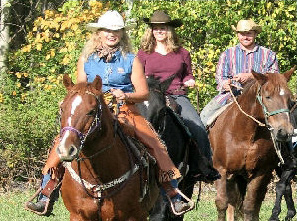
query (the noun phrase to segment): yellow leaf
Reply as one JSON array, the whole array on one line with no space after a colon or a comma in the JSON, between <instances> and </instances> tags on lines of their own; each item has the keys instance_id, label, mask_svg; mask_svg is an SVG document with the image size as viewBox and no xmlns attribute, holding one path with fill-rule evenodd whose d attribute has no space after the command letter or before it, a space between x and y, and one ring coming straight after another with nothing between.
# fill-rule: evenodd
<instances>
[{"instance_id":1,"label":"yellow leaf","mask_svg":"<svg viewBox=\"0 0 297 221\"><path fill-rule=\"evenodd\" d=\"M75 31L78 29L78 25L76 24L75 24L71 26L71 29Z\"/></svg>"},{"instance_id":2,"label":"yellow leaf","mask_svg":"<svg viewBox=\"0 0 297 221\"><path fill-rule=\"evenodd\" d=\"M67 48L62 48L62 50L61 48L59 52L61 53L65 52L63 53L67 52Z\"/></svg>"},{"instance_id":3,"label":"yellow leaf","mask_svg":"<svg viewBox=\"0 0 297 221\"><path fill-rule=\"evenodd\" d=\"M21 83L17 83L17 87L21 87Z\"/></svg>"},{"instance_id":4,"label":"yellow leaf","mask_svg":"<svg viewBox=\"0 0 297 221\"><path fill-rule=\"evenodd\" d=\"M55 52L54 49L51 49L50 53L51 57L54 57L55 56Z\"/></svg>"},{"instance_id":5,"label":"yellow leaf","mask_svg":"<svg viewBox=\"0 0 297 221\"><path fill-rule=\"evenodd\" d=\"M16 96L16 91L13 91L12 94L14 96Z\"/></svg>"},{"instance_id":6,"label":"yellow leaf","mask_svg":"<svg viewBox=\"0 0 297 221\"><path fill-rule=\"evenodd\" d=\"M28 77L28 73L23 73L24 77Z\"/></svg>"},{"instance_id":7,"label":"yellow leaf","mask_svg":"<svg viewBox=\"0 0 297 221\"><path fill-rule=\"evenodd\" d=\"M21 78L22 74L23 73L18 72L14 73L16 74L17 78Z\"/></svg>"},{"instance_id":8,"label":"yellow leaf","mask_svg":"<svg viewBox=\"0 0 297 221\"><path fill-rule=\"evenodd\" d=\"M47 54L45 58L47 60L49 60L51 56L50 54Z\"/></svg>"},{"instance_id":9,"label":"yellow leaf","mask_svg":"<svg viewBox=\"0 0 297 221\"><path fill-rule=\"evenodd\" d=\"M42 47L42 44L38 43L37 45L36 43L36 49L39 51L41 51Z\"/></svg>"}]
</instances>

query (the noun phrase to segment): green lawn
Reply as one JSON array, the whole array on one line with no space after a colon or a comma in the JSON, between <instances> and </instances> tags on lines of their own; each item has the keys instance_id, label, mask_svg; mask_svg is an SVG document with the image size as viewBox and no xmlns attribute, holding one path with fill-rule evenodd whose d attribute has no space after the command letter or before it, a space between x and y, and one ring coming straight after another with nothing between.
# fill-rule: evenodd
<instances>
[{"instance_id":1,"label":"green lawn","mask_svg":"<svg viewBox=\"0 0 297 221\"><path fill-rule=\"evenodd\" d=\"M69 220L69 213L65 208L61 199L55 204L54 209L54 215L49 217L41 217L23 209L24 202L33 194L33 191L26 191L22 192L18 191L17 192L1 194L0 197L0 221L36 221L52 221ZM204 187L204 191L202 192L201 199L197 206L197 209L187 213L184 220L189 221L211 221L216 220L217 213L214 202L215 192L213 186L209 185ZM266 221L270 218L274 198L274 194L267 194L262 206L260 216L260 220ZM284 220L285 214L287 210L283 202L283 210L280 217L280 220ZM295 193L294 196L296 198Z\"/></svg>"}]
</instances>

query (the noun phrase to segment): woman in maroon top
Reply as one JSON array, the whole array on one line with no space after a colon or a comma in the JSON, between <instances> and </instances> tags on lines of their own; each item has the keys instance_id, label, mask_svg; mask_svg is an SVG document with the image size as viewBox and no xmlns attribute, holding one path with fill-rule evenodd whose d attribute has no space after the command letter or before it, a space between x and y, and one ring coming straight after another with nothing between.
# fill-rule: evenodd
<instances>
[{"instance_id":1,"label":"woman in maroon top","mask_svg":"<svg viewBox=\"0 0 297 221\"><path fill-rule=\"evenodd\" d=\"M210 143L205 128L197 112L186 95L185 87L191 87L195 86L195 80L192 73L191 60L190 53L182 47L174 28L182 26L181 20L173 20L163 11L157 11L154 12L150 19L146 18L143 20L149 25L142 39L141 48L137 55L144 67L145 73L147 75L153 75L160 78L161 82L173 75L176 76L169 87L166 93L173 98L181 107L181 116L185 124L190 130L193 137L196 141L200 150L209 160L212 166ZM213 181L221 177L216 170L212 170L212 174L202 174L205 179L204 181ZM194 178L200 176L201 174L197 174L199 168L190 168L190 173ZM192 155L199 152L192 150Z\"/></svg>"}]
</instances>

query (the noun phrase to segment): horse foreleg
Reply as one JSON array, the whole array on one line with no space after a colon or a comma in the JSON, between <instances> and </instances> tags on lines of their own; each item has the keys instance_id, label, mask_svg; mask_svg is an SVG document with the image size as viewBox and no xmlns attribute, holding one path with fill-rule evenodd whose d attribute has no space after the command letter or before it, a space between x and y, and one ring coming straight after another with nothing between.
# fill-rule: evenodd
<instances>
[{"instance_id":1,"label":"horse foreleg","mask_svg":"<svg viewBox=\"0 0 297 221\"><path fill-rule=\"evenodd\" d=\"M272 177L272 171L266 171L265 173L257 175L255 175L255 178L251 180L250 181L247 186L247 189L243 204L244 221L258 221L259 219L259 214L262 203L265 197L265 195L267 191L267 186L269 183Z\"/></svg>"},{"instance_id":2,"label":"horse foreleg","mask_svg":"<svg viewBox=\"0 0 297 221\"><path fill-rule=\"evenodd\" d=\"M221 175L221 179L220 179L216 181L215 182L217 193L215 203L217 208L218 214L218 221L225 221L226 219L226 211L228 206L227 187L227 183L226 170L219 170L219 171Z\"/></svg>"},{"instance_id":3,"label":"horse foreleg","mask_svg":"<svg viewBox=\"0 0 297 221\"><path fill-rule=\"evenodd\" d=\"M294 202L292 196L292 192L291 183L289 182L286 187L285 196L285 198L288 210L287 213L287 215L285 219L287 221L292 220L292 219L296 214L296 210L294 204Z\"/></svg>"},{"instance_id":4,"label":"horse foreleg","mask_svg":"<svg viewBox=\"0 0 297 221\"><path fill-rule=\"evenodd\" d=\"M270 221L277 221L279 220L278 217L281 211L281 205L282 197L285 193L286 184L285 184L283 179L282 181L283 176L282 176L280 180L277 182L276 187L276 198L273 210L272 209L272 214L269 220Z\"/></svg>"},{"instance_id":5,"label":"horse foreleg","mask_svg":"<svg viewBox=\"0 0 297 221\"><path fill-rule=\"evenodd\" d=\"M235 221L235 207L230 204L228 204L227 213L227 220L230 221Z\"/></svg>"},{"instance_id":6,"label":"horse foreleg","mask_svg":"<svg viewBox=\"0 0 297 221\"><path fill-rule=\"evenodd\" d=\"M288 210L287 212L287 216L286 216L285 220L291 220L296 214L296 210L294 204L294 202L292 196L291 180L293 179L296 174L296 168L293 168L289 170L290 174L288 179L286 183L285 196L284 194Z\"/></svg>"}]
</instances>

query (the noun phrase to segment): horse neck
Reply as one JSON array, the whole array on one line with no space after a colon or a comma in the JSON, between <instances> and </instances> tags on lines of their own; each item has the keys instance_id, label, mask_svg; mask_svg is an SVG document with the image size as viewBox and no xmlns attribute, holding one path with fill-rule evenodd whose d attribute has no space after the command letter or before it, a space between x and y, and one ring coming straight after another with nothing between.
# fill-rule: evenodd
<instances>
[{"instance_id":1,"label":"horse neck","mask_svg":"<svg viewBox=\"0 0 297 221\"><path fill-rule=\"evenodd\" d=\"M82 154L82 158L89 158L85 160L85 164L81 166L85 174L89 174L88 178L92 180L92 177L100 177L100 182L108 182L111 177L118 178L123 174L128 171L130 165L128 159L127 152L124 145L117 134L115 127L116 120L105 103L102 103L101 128L96 131L94 136L87 141ZM89 159L90 156L95 156L90 158Z\"/></svg>"},{"instance_id":2,"label":"horse neck","mask_svg":"<svg viewBox=\"0 0 297 221\"><path fill-rule=\"evenodd\" d=\"M264 117L262 108L260 104L257 99L257 95L259 86L257 83L255 83L252 85L247 89L244 92L238 99L238 103L242 110L247 114L259 120L260 119L261 121ZM237 120L240 120L245 121L246 125L249 122L254 122L251 118L241 117ZM239 112L241 111L239 110L238 110Z\"/></svg>"}]
</instances>

